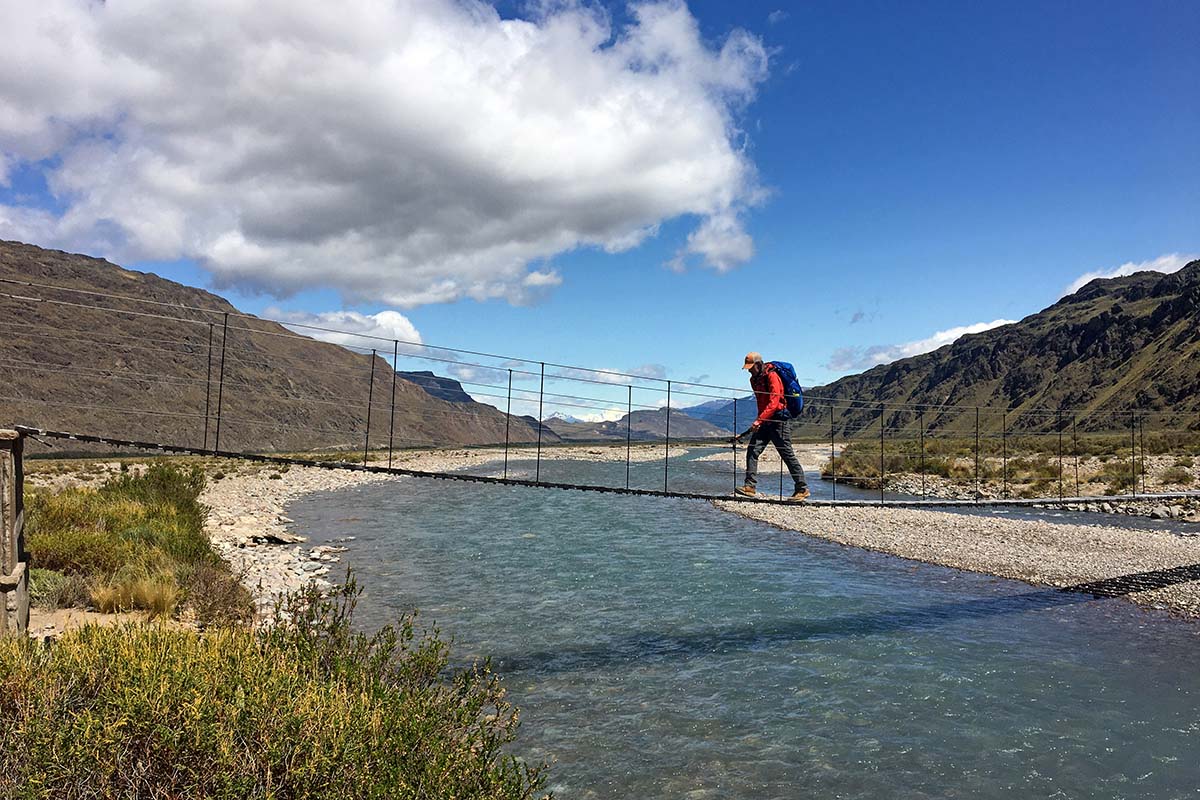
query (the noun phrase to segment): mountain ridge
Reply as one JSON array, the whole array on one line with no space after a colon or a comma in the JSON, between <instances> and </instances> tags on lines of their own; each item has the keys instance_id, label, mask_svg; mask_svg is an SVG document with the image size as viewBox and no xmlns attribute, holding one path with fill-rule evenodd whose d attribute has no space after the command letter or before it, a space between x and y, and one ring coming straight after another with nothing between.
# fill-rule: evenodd
<instances>
[{"instance_id":1,"label":"mountain ridge","mask_svg":"<svg viewBox=\"0 0 1200 800\"><path fill-rule=\"evenodd\" d=\"M1158 425L1200 429L1200 263L1197 259L1172 274L1144 271L1112 278L1096 278L1051 305L1016 322L961 337L933 351L879 365L821 386L804 387L809 401L800 420L814 430L829 429L829 403L838 405L833 426L837 435L852 433L879 418L879 403L888 406L884 413L887 427L911 425L923 406L927 424L952 431L972 428L974 407L1005 412L1005 418L992 412L981 426L991 429L1009 423L1019 430L1047 426L1045 415L1062 408L1086 430L1125 427L1131 411L1152 417ZM719 408L688 412L732 430L732 401ZM755 412L752 396L737 400L738 423Z\"/></svg>"},{"instance_id":2,"label":"mountain ridge","mask_svg":"<svg viewBox=\"0 0 1200 800\"><path fill-rule=\"evenodd\" d=\"M0 283L0 377L0 424L21 424L123 438L206 447L215 446L218 426L222 449L271 450L362 448L369 443L370 448L435 446L537 441L537 423L471 400L452 379L416 377L420 384L397 374L394 425L389 425L392 368L386 361L298 334L277 323L242 314L221 296L149 273L126 269L107 260L0 240L0 278L102 293L104 300L68 291ZM229 340L221 347L227 313ZM544 430L543 441L557 441L553 432ZM442 398L461 393L458 403Z\"/></svg>"}]
</instances>

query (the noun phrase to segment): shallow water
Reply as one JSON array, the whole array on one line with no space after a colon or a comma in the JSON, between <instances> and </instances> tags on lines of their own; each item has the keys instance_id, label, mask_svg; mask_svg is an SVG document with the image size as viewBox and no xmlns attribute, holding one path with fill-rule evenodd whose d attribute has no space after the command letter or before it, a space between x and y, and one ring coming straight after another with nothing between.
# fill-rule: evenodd
<instances>
[{"instance_id":1,"label":"shallow water","mask_svg":"<svg viewBox=\"0 0 1200 800\"><path fill-rule=\"evenodd\" d=\"M415 607L454 641L456 659L491 656L523 714L518 753L552 762L551 786L563 798L964 797L1196 798L1200 792L1200 627L1117 600L1098 600L860 551L771 528L693 501L625 497L411 479L310 496L288 510L312 544L354 535L345 558L366 588L359 621L373 627ZM545 480L599 480L593 464L557 463Z\"/></svg>"}]
</instances>

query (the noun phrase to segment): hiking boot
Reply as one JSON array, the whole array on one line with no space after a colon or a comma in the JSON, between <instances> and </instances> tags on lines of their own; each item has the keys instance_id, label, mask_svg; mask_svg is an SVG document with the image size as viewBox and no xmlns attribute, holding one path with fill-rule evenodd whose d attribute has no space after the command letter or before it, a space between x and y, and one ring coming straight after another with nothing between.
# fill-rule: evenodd
<instances>
[{"instance_id":1,"label":"hiking boot","mask_svg":"<svg viewBox=\"0 0 1200 800\"><path fill-rule=\"evenodd\" d=\"M792 496L788 498L788 502L797 503L803 502L809 498L811 493L807 488L796 490Z\"/></svg>"},{"instance_id":2,"label":"hiking boot","mask_svg":"<svg viewBox=\"0 0 1200 800\"><path fill-rule=\"evenodd\" d=\"M745 497L754 498L758 496L756 490L753 486L747 485L735 488L735 494Z\"/></svg>"}]
</instances>

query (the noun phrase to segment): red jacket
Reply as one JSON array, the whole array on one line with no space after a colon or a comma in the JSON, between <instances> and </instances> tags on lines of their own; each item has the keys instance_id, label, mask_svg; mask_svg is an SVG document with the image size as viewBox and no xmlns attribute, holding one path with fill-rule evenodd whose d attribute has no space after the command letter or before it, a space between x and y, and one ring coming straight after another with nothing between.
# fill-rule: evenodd
<instances>
[{"instance_id":1,"label":"red jacket","mask_svg":"<svg viewBox=\"0 0 1200 800\"><path fill-rule=\"evenodd\" d=\"M751 374L750 379L751 386L754 391L759 413L756 422L766 422L772 420L777 413L786 408L786 402L783 383L772 364L764 363L763 372L758 376Z\"/></svg>"}]
</instances>

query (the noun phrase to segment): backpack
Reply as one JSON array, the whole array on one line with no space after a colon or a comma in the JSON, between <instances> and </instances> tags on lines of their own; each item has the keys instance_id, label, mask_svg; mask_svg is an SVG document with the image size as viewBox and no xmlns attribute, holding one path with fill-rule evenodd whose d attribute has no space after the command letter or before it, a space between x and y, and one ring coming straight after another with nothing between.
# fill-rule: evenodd
<instances>
[{"instance_id":1,"label":"backpack","mask_svg":"<svg viewBox=\"0 0 1200 800\"><path fill-rule=\"evenodd\" d=\"M803 399L802 390L798 382L794 368L789 362L771 361L770 363L775 369L783 384L788 416L792 419L798 418L803 408Z\"/></svg>"}]
</instances>

